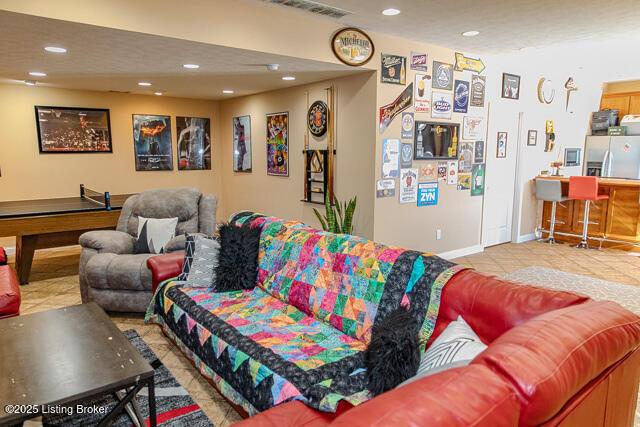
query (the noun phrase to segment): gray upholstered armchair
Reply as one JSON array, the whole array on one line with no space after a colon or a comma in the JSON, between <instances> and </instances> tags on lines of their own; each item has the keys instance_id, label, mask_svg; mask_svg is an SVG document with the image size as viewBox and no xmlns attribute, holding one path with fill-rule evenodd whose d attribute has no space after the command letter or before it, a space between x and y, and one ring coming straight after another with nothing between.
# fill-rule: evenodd
<instances>
[{"instance_id":1,"label":"gray upholstered armchair","mask_svg":"<svg viewBox=\"0 0 640 427\"><path fill-rule=\"evenodd\" d=\"M215 196L202 194L197 188L180 188L178 189L163 189L146 191L127 199L121 211L116 230L102 230L87 232L80 236L79 242L82 247L79 269L80 290L83 302L95 301L107 311L134 312L144 312L152 296L152 281L151 274L146 265L147 259L156 254L134 254L134 247L137 237L138 217L153 218L167 218L178 217L176 236L166 245L165 250L169 252L184 250L185 242L184 233L201 233L212 235L215 229L216 221L217 200Z\"/></svg>"}]
</instances>

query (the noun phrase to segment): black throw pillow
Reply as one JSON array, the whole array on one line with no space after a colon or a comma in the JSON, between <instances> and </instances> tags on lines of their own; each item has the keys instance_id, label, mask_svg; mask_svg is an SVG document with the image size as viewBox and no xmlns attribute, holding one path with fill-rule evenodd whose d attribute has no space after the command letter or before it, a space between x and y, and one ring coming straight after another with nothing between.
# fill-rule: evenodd
<instances>
[{"instance_id":1,"label":"black throw pillow","mask_svg":"<svg viewBox=\"0 0 640 427\"><path fill-rule=\"evenodd\" d=\"M365 364L367 369L368 387L372 394L376 396L394 388L417 373L420 362L420 348L418 323L406 308L400 307L391 313L373 328L371 340L364 354Z\"/></svg>"},{"instance_id":2,"label":"black throw pillow","mask_svg":"<svg viewBox=\"0 0 640 427\"><path fill-rule=\"evenodd\" d=\"M221 246L218 259L218 265L216 269L216 277L215 292L226 292L240 290L253 289L257 283L258 260L260 233L261 235L261 228L257 227L252 228L247 225L240 227L229 224L224 224L219 228L220 242Z\"/></svg>"}]
</instances>

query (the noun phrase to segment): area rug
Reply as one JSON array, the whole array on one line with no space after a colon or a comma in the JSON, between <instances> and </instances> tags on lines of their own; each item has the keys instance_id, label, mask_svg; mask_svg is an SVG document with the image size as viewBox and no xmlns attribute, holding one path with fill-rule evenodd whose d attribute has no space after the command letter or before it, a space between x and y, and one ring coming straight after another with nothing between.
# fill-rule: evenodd
<instances>
[{"instance_id":1,"label":"area rug","mask_svg":"<svg viewBox=\"0 0 640 427\"><path fill-rule=\"evenodd\" d=\"M133 345L155 370L155 382L157 425L166 427L173 426L208 427L213 425L201 409L194 401L189 394L178 382L137 333L134 329L123 332ZM58 415L50 417L44 417L42 422L43 426L82 426L97 425L103 415L88 414L79 416L68 416ZM148 406L147 389L143 388L136 397L140 411L148 426ZM117 404L112 395L86 403L86 406L94 405L101 406L107 406L109 411ZM123 427L133 425L129 416L125 413L115 419L112 426Z\"/></svg>"},{"instance_id":2,"label":"area rug","mask_svg":"<svg viewBox=\"0 0 640 427\"><path fill-rule=\"evenodd\" d=\"M612 282L586 276L579 275L539 266L531 266L500 276L509 280L558 290L569 291L586 295L595 300L607 300L615 302L640 316L640 287ZM640 397L639 395L634 425L640 427Z\"/></svg>"}]
</instances>

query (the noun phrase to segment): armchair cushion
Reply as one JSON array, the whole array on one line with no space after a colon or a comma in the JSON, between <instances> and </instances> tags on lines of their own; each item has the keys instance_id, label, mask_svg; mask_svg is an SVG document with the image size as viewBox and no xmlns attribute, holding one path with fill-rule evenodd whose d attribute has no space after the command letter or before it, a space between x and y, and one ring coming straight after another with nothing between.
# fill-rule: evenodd
<instances>
[{"instance_id":1,"label":"armchair cushion","mask_svg":"<svg viewBox=\"0 0 640 427\"><path fill-rule=\"evenodd\" d=\"M92 257L87 263L85 273L93 288L101 289L151 291L152 289L152 280L151 271L146 267L147 261L154 254L128 254L118 255L111 253L99 253Z\"/></svg>"},{"instance_id":2,"label":"armchair cushion","mask_svg":"<svg viewBox=\"0 0 640 427\"><path fill-rule=\"evenodd\" d=\"M134 251L134 247L136 239L127 233L119 231L107 230L97 230L84 233L79 237L79 244L84 248L93 249L100 253L123 254L132 254Z\"/></svg>"}]
</instances>

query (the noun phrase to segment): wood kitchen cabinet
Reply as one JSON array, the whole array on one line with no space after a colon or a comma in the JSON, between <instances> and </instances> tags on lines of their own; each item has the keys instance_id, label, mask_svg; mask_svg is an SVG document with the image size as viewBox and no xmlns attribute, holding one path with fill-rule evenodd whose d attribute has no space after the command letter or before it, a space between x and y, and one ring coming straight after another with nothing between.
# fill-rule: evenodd
<instances>
[{"instance_id":1,"label":"wood kitchen cabinet","mask_svg":"<svg viewBox=\"0 0 640 427\"><path fill-rule=\"evenodd\" d=\"M600 110L609 109L619 110L618 117L620 121L626 114L640 114L640 92L627 92L623 93L617 93L603 94L601 99Z\"/></svg>"}]
</instances>

